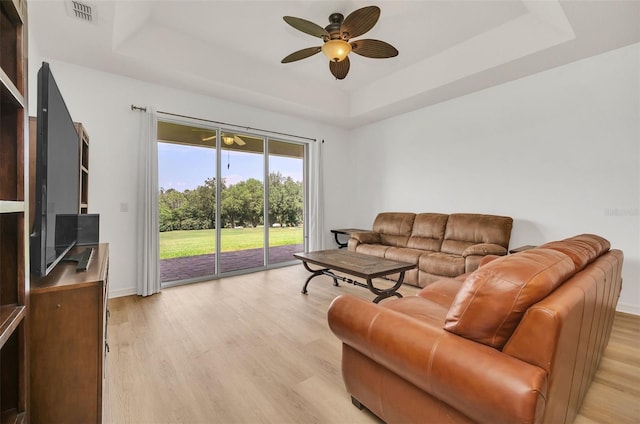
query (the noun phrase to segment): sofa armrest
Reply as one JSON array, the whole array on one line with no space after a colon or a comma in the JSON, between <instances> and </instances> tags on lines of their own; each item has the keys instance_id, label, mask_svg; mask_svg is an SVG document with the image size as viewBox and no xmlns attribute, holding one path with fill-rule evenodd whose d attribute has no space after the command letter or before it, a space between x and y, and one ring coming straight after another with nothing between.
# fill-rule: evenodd
<instances>
[{"instance_id":1,"label":"sofa armrest","mask_svg":"<svg viewBox=\"0 0 640 424\"><path fill-rule=\"evenodd\" d=\"M462 256L466 258L468 256L475 256L498 255L506 255L507 249L501 245L490 243L482 243L480 244L475 244L468 247L462 252Z\"/></svg>"},{"instance_id":2,"label":"sofa armrest","mask_svg":"<svg viewBox=\"0 0 640 424\"><path fill-rule=\"evenodd\" d=\"M487 256L483 256L481 260L480 258L479 266L477 267L481 267L496 259L500 257L501 256L495 255L485 255Z\"/></svg>"},{"instance_id":3,"label":"sofa armrest","mask_svg":"<svg viewBox=\"0 0 640 424\"><path fill-rule=\"evenodd\" d=\"M360 243L371 244L375 244L380 243L380 234L376 232L370 231L363 231L359 232L354 232L350 233L350 238L356 239Z\"/></svg>"},{"instance_id":4,"label":"sofa armrest","mask_svg":"<svg viewBox=\"0 0 640 424\"><path fill-rule=\"evenodd\" d=\"M476 421L487 422L537 422L541 420L544 409L547 384L545 370L519 360L490 347L463 338L406 315L349 295L343 295L333 300L328 312L329 327L341 341L438 399L451 406Z\"/></svg>"}]
</instances>

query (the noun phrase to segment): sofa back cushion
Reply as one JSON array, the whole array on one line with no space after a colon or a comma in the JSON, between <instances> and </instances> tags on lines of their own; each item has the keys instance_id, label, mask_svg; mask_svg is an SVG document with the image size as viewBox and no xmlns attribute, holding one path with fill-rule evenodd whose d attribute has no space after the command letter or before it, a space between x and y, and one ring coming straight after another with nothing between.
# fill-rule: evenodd
<instances>
[{"instance_id":1,"label":"sofa back cushion","mask_svg":"<svg viewBox=\"0 0 640 424\"><path fill-rule=\"evenodd\" d=\"M439 251L444 237L448 215L435 213L420 213L415 216L411 235L407 243L407 247L415 249L434 251Z\"/></svg>"},{"instance_id":2,"label":"sofa back cushion","mask_svg":"<svg viewBox=\"0 0 640 424\"><path fill-rule=\"evenodd\" d=\"M415 213L388 212L384 212L378 214L373 223L373 231L380 234L380 243L391 246L402 247L406 247L409 237L411 233L415 217Z\"/></svg>"},{"instance_id":3,"label":"sofa back cushion","mask_svg":"<svg viewBox=\"0 0 640 424\"><path fill-rule=\"evenodd\" d=\"M461 255L464 250L471 245L481 243L492 243L500 245L507 249L509 243L513 220L509 217L491 215L475 214L451 214L448 219L446 225L446 229L443 242L440 250L445 253Z\"/></svg>"},{"instance_id":4,"label":"sofa back cushion","mask_svg":"<svg viewBox=\"0 0 640 424\"><path fill-rule=\"evenodd\" d=\"M559 251L570 257L574 263L576 273L581 270L598 257L610 249L610 245L609 241L599 236L591 234L583 234L560 241L553 241L540 246L543 248L547 248Z\"/></svg>"},{"instance_id":5,"label":"sofa back cushion","mask_svg":"<svg viewBox=\"0 0 640 424\"><path fill-rule=\"evenodd\" d=\"M446 330L464 337L496 348L501 349L510 337L528 308L545 297L575 273L574 263L567 255L552 249L537 248L516 254L498 258L479 268L467 277L448 312L444 326Z\"/></svg>"}]
</instances>

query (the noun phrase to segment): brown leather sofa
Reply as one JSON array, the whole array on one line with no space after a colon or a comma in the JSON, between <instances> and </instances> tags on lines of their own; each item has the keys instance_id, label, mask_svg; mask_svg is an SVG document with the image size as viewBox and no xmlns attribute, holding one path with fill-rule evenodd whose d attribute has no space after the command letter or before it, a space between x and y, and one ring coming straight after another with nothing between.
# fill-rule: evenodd
<instances>
[{"instance_id":1,"label":"brown leather sofa","mask_svg":"<svg viewBox=\"0 0 640 424\"><path fill-rule=\"evenodd\" d=\"M485 255L506 255L509 243L513 220L509 217L491 215L459 213L455 214L425 213L384 212L377 215L372 226L372 231L351 233L348 243L348 250L398 261L416 264L417 268L405 273L404 282L415 286L424 287L434 281L443 277L455 277L475 270Z\"/></svg>"},{"instance_id":2,"label":"brown leather sofa","mask_svg":"<svg viewBox=\"0 0 640 424\"><path fill-rule=\"evenodd\" d=\"M337 297L331 305L328 314L329 327L343 343L342 371L347 390L356 406L365 406L386 422L441 423L573 423L608 341L622 282L621 273L623 254L620 250L610 250L609 241L594 235L580 235L561 241L548 243L537 248L487 261L464 279L442 279L426 287L417 295L373 304L349 295Z\"/></svg>"}]
</instances>

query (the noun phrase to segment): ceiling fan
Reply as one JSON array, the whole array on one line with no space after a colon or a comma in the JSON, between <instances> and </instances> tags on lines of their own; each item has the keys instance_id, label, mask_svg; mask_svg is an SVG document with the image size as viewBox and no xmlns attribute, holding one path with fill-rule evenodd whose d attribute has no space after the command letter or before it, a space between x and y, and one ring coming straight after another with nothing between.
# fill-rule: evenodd
<instances>
[{"instance_id":1,"label":"ceiling fan","mask_svg":"<svg viewBox=\"0 0 640 424\"><path fill-rule=\"evenodd\" d=\"M334 13L329 16L329 25L324 28L307 20L290 16L284 16L283 19L294 28L307 34L324 39L324 44L322 46L306 48L295 52L282 59L281 63L289 63L312 56L322 51L329 59L329 69L336 79L343 79L347 76L350 66L348 55L351 51L365 57L374 58L390 58L398 55L398 50L390 44L380 40L370 39L351 41L351 39L360 36L372 29L380 15L380 8L376 6L367 6L354 11L345 18L341 13Z\"/></svg>"},{"instance_id":2,"label":"ceiling fan","mask_svg":"<svg viewBox=\"0 0 640 424\"><path fill-rule=\"evenodd\" d=\"M237 135L232 134L222 133L222 138L221 140L224 145L230 146L234 144L234 143L240 146L244 146L247 142ZM215 130L198 129L198 130L194 129L194 131L213 132L214 134L209 136L205 136L201 137L201 141L205 142L215 140L217 135Z\"/></svg>"}]
</instances>

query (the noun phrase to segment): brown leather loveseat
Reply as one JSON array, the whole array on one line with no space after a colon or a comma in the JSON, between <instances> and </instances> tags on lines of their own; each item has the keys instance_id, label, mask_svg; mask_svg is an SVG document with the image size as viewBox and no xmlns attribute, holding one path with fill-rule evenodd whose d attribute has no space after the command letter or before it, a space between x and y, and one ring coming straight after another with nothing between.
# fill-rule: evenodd
<instances>
[{"instance_id":1,"label":"brown leather loveseat","mask_svg":"<svg viewBox=\"0 0 640 424\"><path fill-rule=\"evenodd\" d=\"M343 343L342 371L346 387L356 406L365 406L386 422L441 423L573 423L608 341L622 282L621 275L623 256L621 250L610 250L610 242L598 236L584 234L561 241L548 243L537 248L487 261L464 279L441 279L421 290L418 295L372 304L347 294L336 298L327 313L330 328Z\"/></svg>"},{"instance_id":2,"label":"brown leather loveseat","mask_svg":"<svg viewBox=\"0 0 640 424\"><path fill-rule=\"evenodd\" d=\"M372 231L351 233L348 243L348 250L393 260L416 264L417 268L406 273L403 282L422 287L442 277L455 277L475 270L485 255L506 255L509 243L513 220L509 217L480 214L459 213L455 214L390 212L378 213L373 223Z\"/></svg>"}]
</instances>

